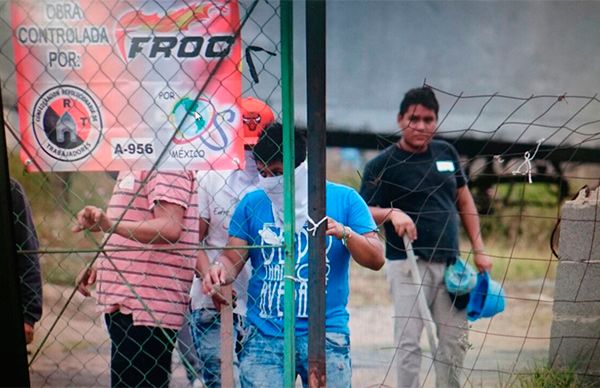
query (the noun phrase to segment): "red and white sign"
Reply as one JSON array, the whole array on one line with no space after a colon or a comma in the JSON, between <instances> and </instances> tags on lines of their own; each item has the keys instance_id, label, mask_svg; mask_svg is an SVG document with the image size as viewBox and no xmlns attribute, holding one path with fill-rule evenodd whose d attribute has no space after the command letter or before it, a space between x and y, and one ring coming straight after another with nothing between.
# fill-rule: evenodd
<instances>
[{"instance_id":1,"label":"red and white sign","mask_svg":"<svg viewBox=\"0 0 600 388\"><path fill-rule=\"evenodd\" d=\"M237 135L242 126L239 109L235 103L241 94L241 42L235 35L240 27L238 1L199 1L95 0L61 1L17 0L12 3L13 40L15 55L20 132L24 147L20 156L29 169L61 171L148 169L158 162L158 169L177 170L235 169L243 164L243 137Z\"/></svg>"}]
</instances>

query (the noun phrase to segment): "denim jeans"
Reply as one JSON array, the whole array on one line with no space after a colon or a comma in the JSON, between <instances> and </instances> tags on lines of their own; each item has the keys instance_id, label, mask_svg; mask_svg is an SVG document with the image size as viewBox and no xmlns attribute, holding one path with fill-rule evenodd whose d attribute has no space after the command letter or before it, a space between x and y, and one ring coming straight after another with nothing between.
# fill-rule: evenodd
<instances>
[{"instance_id":1,"label":"denim jeans","mask_svg":"<svg viewBox=\"0 0 600 388\"><path fill-rule=\"evenodd\" d=\"M255 326L249 325L249 330L247 338L243 345L240 355L240 376L242 387L275 387L283 385L284 364L284 338L271 337L263 335ZM348 334L329 332L326 335L326 363L327 387L341 387L345 388L351 386L351 371L350 340ZM296 337L296 375L300 377L304 387L308 387L308 335Z\"/></svg>"},{"instance_id":2,"label":"denim jeans","mask_svg":"<svg viewBox=\"0 0 600 388\"><path fill-rule=\"evenodd\" d=\"M211 388L221 386L221 377L220 328L221 324L220 313L214 309L203 308L191 311L191 320L190 324L193 341L197 352L199 362L202 366L202 376L205 386ZM240 348L240 343L245 333L245 328L244 317L234 313L234 317L233 338L237 340L234 346L233 364L234 379L236 386L239 386L239 359L237 355Z\"/></svg>"}]
</instances>

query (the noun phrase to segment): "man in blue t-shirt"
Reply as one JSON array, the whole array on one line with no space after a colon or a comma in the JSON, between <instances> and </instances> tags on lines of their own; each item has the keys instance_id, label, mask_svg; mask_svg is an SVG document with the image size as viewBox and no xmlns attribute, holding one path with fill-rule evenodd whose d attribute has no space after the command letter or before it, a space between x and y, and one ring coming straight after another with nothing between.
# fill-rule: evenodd
<instances>
[{"instance_id":1,"label":"man in blue t-shirt","mask_svg":"<svg viewBox=\"0 0 600 388\"><path fill-rule=\"evenodd\" d=\"M439 105L434 93L429 87L410 89L404 96L397 119L402 138L369 162L365 168L360 193L367 203L376 222L384 225L386 240L386 273L389 281L395 308L394 328L396 352L394 360L398 374L397 387L418 387L421 358L420 339L424 324L417 308L418 293L423 292L437 327L439 342L435 355L436 385L440 387L460 387L459 374L468 346L466 311L449 296L444 284L444 273L447 265L458 257L459 216L471 243L475 264L480 271L490 271L491 263L485 252L480 230L479 217L456 151L449 143L433 139L436 130ZM403 234L408 234L418 259L417 263L423 284L414 284L403 242Z\"/></svg>"},{"instance_id":2,"label":"man in blue t-shirt","mask_svg":"<svg viewBox=\"0 0 600 388\"><path fill-rule=\"evenodd\" d=\"M248 288L248 305L247 318L251 331L240 355L240 375L242 386L255 386L260 387L283 384L283 365L284 255L283 248L242 248L246 246L280 246L283 241L283 164L282 145L283 133L281 125L276 123L265 129L253 150L259 172L259 190L247 194L238 205L230 221L228 246L240 248L226 250L204 280L203 287L205 292L214 293L220 285L231 283L249 258L253 269ZM383 246L376 232L376 226L366 204L356 191L346 186L326 182L326 322L327 385L333 387L346 387L351 385L351 370L347 303L349 291L349 267L350 255L360 265L377 271L384 265ZM295 233L295 251L296 349L296 370L306 387L308 383L308 233L305 225L308 220L306 150L305 140L296 133L295 140Z\"/></svg>"}]
</instances>

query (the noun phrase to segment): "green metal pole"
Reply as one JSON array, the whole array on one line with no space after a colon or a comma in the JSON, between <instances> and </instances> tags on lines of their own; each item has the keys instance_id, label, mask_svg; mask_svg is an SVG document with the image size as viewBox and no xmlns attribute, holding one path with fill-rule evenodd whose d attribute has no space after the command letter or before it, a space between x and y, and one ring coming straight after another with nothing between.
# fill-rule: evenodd
<instances>
[{"instance_id":1,"label":"green metal pole","mask_svg":"<svg viewBox=\"0 0 600 388\"><path fill-rule=\"evenodd\" d=\"M285 255L284 282L284 387L291 388L295 386L295 284L294 280L295 262L295 254L294 243L295 235L294 204L295 189L294 180L294 116L293 93L293 2L289 0L282 0L281 5L281 45L282 121L284 134L283 139L284 187L284 217L285 221L284 234Z\"/></svg>"}]
</instances>

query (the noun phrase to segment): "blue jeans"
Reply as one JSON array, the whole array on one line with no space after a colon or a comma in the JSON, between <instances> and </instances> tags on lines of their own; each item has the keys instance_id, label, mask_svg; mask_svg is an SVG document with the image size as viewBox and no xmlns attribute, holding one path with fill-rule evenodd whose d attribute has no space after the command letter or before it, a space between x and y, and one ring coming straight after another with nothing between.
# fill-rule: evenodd
<instances>
[{"instance_id":1,"label":"blue jeans","mask_svg":"<svg viewBox=\"0 0 600 388\"><path fill-rule=\"evenodd\" d=\"M264 336L254 325L249 325L249 330L247 338L243 345L240 355L240 376L242 387L255 387L259 388L273 386L282 386L284 380L283 376L284 370L284 342L283 338ZM327 387L341 387L346 388L351 386L351 373L350 340L348 335L342 333L326 332L326 363ZM308 387L308 335L296 337L296 375L300 376L304 387Z\"/></svg>"},{"instance_id":2,"label":"blue jeans","mask_svg":"<svg viewBox=\"0 0 600 388\"><path fill-rule=\"evenodd\" d=\"M221 386L220 328L221 324L220 314L217 310L203 308L191 311L191 320L190 324L193 341L197 352L199 362L202 366L202 375L205 386L212 388ZM240 348L240 344L245 332L245 328L244 317L234 313L234 317L233 338L237 340L234 346L233 364L234 380L237 386L239 386L239 360L237 354Z\"/></svg>"}]
</instances>

